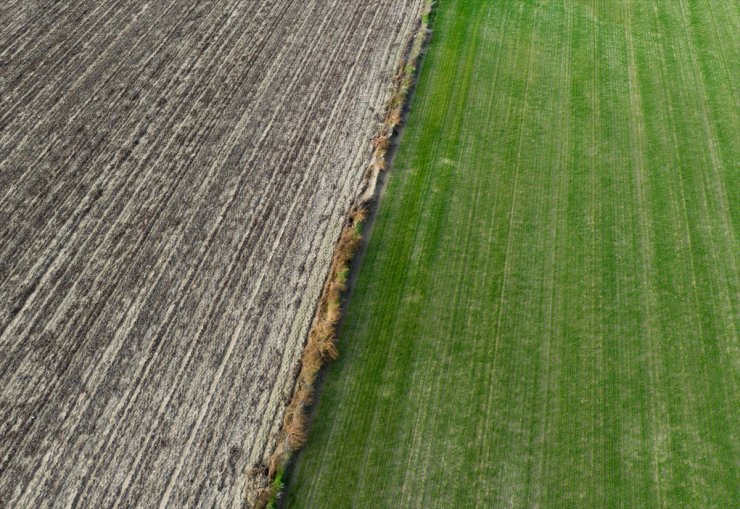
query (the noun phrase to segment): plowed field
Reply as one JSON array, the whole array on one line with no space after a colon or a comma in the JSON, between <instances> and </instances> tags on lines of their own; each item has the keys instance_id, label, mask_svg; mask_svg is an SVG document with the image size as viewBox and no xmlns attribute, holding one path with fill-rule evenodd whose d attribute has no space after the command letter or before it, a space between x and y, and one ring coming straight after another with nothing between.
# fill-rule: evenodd
<instances>
[{"instance_id":1,"label":"plowed field","mask_svg":"<svg viewBox=\"0 0 740 509\"><path fill-rule=\"evenodd\" d=\"M371 139L388 96L392 74L420 10L421 0L310 0L298 3L281 0L10 2L0 5L0 506L239 506L245 498L245 471L271 454L301 348L346 210L358 190L371 155Z\"/></svg>"}]
</instances>

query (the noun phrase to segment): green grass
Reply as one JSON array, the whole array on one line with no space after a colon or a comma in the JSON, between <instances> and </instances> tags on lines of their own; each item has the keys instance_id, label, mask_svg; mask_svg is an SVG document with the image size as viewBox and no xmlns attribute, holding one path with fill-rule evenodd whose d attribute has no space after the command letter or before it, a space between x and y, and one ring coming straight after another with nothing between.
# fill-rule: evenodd
<instances>
[{"instance_id":1,"label":"green grass","mask_svg":"<svg viewBox=\"0 0 740 509\"><path fill-rule=\"evenodd\" d=\"M291 475L286 498L288 507L541 507L545 508L740 507L740 385L738 236L740 227L740 3L735 0L538 0L515 1L445 0L438 2L432 43L426 56L407 129L386 190L340 336L341 359L329 367L308 441Z\"/></svg>"},{"instance_id":2,"label":"green grass","mask_svg":"<svg viewBox=\"0 0 740 509\"><path fill-rule=\"evenodd\" d=\"M275 509L278 505L279 499L282 494L284 487L284 482L285 470L281 467L277 472L271 484L272 493L266 505L267 509Z\"/></svg>"}]
</instances>

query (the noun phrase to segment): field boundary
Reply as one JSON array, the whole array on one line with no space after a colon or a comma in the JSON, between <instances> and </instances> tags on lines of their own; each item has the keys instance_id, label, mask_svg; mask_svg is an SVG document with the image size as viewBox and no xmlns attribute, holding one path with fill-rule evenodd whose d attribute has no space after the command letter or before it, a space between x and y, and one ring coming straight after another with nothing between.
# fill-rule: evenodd
<instances>
[{"instance_id":1,"label":"field boundary","mask_svg":"<svg viewBox=\"0 0 740 509\"><path fill-rule=\"evenodd\" d=\"M366 243L364 233L372 224L384 183L383 172L389 168L396 150L418 75L417 70L431 34L430 23L435 1L424 0L420 14L406 44L391 85L392 93L386 105L384 117L377 135L372 140L372 156L356 198L346 213L344 224L334 249L331 264L317 304L298 367L290 402L286 407L277 446L267 465L256 465L247 474L247 503L258 509L277 506L285 481L285 472L295 455L306 442L316 387L322 368L339 357L336 334L343 316L344 304Z\"/></svg>"}]
</instances>

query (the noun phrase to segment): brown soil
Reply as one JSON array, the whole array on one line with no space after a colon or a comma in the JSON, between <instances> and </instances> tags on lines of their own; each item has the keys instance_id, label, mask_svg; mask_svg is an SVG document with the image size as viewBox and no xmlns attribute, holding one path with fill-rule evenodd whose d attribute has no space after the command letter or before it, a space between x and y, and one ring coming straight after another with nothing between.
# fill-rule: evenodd
<instances>
[{"instance_id":1,"label":"brown soil","mask_svg":"<svg viewBox=\"0 0 740 509\"><path fill-rule=\"evenodd\" d=\"M421 0L307 1L298 8L291 1L214 0L210 2L60 2L48 4L7 1L0 18L0 310L0 506L239 506L244 503L250 469L266 462L275 448L302 348L347 210L361 188L395 67L421 7Z\"/></svg>"}]
</instances>

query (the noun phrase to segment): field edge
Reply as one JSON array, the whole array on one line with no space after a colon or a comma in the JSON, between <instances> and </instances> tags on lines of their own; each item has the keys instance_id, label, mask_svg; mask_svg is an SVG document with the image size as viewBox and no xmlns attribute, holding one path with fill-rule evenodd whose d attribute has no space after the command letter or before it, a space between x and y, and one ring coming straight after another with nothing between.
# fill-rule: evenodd
<instances>
[{"instance_id":1,"label":"field edge","mask_svg":"<svg viewBox=\"0 0 740 509\"><path fill-rule=\"evenodd\" d=\"M273 508L280 504L280 498L289 477L290 466L306 441L317 388L324 367L339 356L337 348L337 334L350 292L351 282L360 264L361 253L369 238L366 234L371 228L385 180L383 176L390 167L401 137L403 123L407 115L424 53L431 36L431 27L436 1L423 0L415 25L399 58L384 116L377 135L372 140L373 150L371 159L356 198L350 206L333 251L332 260L307 334L299 363L296 367L291 399L284 412L277 446L267 465L256 465L247 472L247 503L256 509Z\"/></svg>"}]
</instances>

